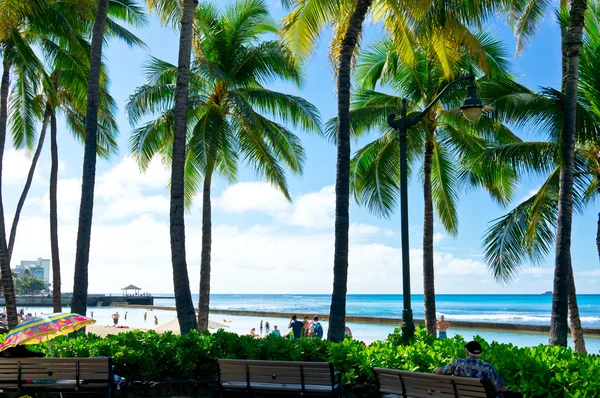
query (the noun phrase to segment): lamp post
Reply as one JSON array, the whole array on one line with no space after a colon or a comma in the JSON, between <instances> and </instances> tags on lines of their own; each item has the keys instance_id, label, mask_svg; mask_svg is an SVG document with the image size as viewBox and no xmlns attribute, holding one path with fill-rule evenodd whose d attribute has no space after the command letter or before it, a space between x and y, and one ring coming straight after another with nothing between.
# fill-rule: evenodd
<instances>
[{"instance_id":1,"label":"lamp post","mask_svg":"<svg viewBox=\"0 0 600 398\"><path fill-rule=\"evenodd\" d=\"M402 265L403 287L403 302L402 325L403 340L406 345L413 338L415 328L411 305L410 272L408 222L407 181L407 154L406 146L408 129L420 122L447 91L453 86L462 81L469 81L467 88L467 97L460 108L453 110L454 113L461 114L468 120L472 122L478 121L482 114L492 111L492 107L484 106L482 100L477 95L477 88L475 84L475 77L471 68L468 75L460 77L449 83L423 111L410 118L407 117L406 99L402 100L401 116L398 120L395 114L388 115L388 125L398 131L400 146L400 195L401 229Z\"/></svg>"}]
</instances>

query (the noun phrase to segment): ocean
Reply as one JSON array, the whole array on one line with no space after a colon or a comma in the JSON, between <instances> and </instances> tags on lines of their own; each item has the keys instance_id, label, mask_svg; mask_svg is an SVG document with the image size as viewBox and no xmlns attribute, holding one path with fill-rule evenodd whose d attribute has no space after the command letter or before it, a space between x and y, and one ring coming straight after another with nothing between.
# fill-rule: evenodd
<instances>
[{"instance_id":1,"label":"ocean","mask_svg":"<svg viewBox=\"0 0 600 398\"><path fill-rule=\"evenodd\" d=\"M450 321L470 321L546 325L550 325L552 295L436 295L436 310L438 315L442 314ZM324 314L329 313L331 295L313 295L293 294L295 295L215 294L211 296L211 311L226 310L265 311L309 314L314 313ZM347 295L347 315L401 318L402 310L402 295ZM582 326L587 327L600 327L600 295L578 295L578 302ZM424 318L423 295L411 295L414 318ZM175 300L156 300L155 305L175 305ZM192 295L196 306L198 301L198 295Z\"/></svg>"},{"instance_id":2,"label":"ocean","mask_svg":"<svg viewBox=\"0 0 600 398\"><path fill-rule=\"evenodd\" d=\"M436 295L436 306L438 315L444 314L448 321L470 321L511 323L541 325L549 325L550 319L552 297L545 295ZM211 298L211 310L210 319L222 324L225 330L246 335L254 326L260 334L259 321L269 321L272 328L276 324L283 331L287 331L288 318L222 315L218 310L229 310L279 312L299 315L328 314L330 305L330 296L299 294L282 295L214 294ZM151 310L132 308L98 307L89 307L87 315L95 317L98 325L112 325L111 315L117 310L121 316L119 324L130 327L147 328L154 328L154 316L157 316L159 326L175 318L175 311L155 309ZM383 317L397 317L399 327L402 310L402 295L347 295L347 315ZM448 332L449 337L459 334L468 340L478 335L489 341L495 341L523 346L530 346L548 343L548 334L538 333L482 330L452 327ZM578 303L583 327L600 327L600 295L578 295ZM348 323L355 338L367 342L385 339L394 329L395 325L376 325ZM423 318L423 295L412 295L412 305L415 319ZM600 350L600 338L596 336L585 336L588 352L598 354ZM25 311L38 314L52 312L51 308L30 307ZM175 306L175 301L171 299L155 300L155 306ZM198 295L192 295L196 306L198 301ZM322 322L326 333L328 322ZM165 294L161 296L172 296L172 294ZM147 319L143 320L146 312Z\"/></svg>"}]
</instances>

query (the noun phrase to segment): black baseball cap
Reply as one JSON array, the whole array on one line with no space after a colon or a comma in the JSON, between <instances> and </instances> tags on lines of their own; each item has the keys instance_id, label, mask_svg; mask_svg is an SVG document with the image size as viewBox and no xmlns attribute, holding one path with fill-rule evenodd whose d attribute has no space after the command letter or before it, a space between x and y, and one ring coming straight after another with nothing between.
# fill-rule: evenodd
<instances>
[{"instance_id":1,"label":"black baseball cap","mask_svg":"<svg viewBox=\"0 0 600 398\"><path fill-rule=\"evenodd\" d=\"M465 349L470 353L474 355L481 355L482 351L482 347L481 346L478 342L474 341L470 341L470 342L466 344Z\"/></svg>"}]
</instances>

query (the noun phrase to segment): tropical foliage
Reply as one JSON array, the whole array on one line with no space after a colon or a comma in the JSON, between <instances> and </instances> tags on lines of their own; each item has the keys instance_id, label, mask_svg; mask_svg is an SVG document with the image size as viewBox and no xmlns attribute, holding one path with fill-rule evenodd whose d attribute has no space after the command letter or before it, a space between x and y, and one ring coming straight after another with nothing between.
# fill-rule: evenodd
<instances>
[{"instance_id":1,"label":"tropical foliage","mask_svg":"<svg viewBox=\"0 0 600 398\"><path fill-rule=\"evenodd\" d=\"M185 174L185 192L188 204L201 190L203 210L200 295L198 324L201 331L208 329L211 253L211 183L214 175L234 182L240 162L248 165L261 177L273 184L291 201L285 171L301 174L305 156L299 138L285 126L289 125L310 132L321 132L319 110L302 98L267 89L274 80L289 81L299 86L303 79L300 70L288 50L275 40L260 40L264 34L277 32L277 27L269 18L265 2L261 0L239 0L222 10L210 4L202 4L196 12L197 31L194 36L194 60L191 67L188 107ZM144 171L155 155L162 156L166 162L171 163L171 152L177 67L166 62L153 58L146 66L146 85L139 87L129 100L127 109L131 123L135 125L144 117L151 115L159 117L134 130L130 140L131 150Z\"/></svg>"},{"instance_id":2,"label":"tropical foliage","mask_svg":"<svg viewBox=\"0 0 600 398\"><path fill-rule=\"evenodd\" d=\"M216 358L226 358L301 361L329 361L333 363L336 371L341 371L343 383L355 389L357 397L379 396L376 387L363 384L375 382L371 367L376 366L431 373L438 367L443 366L464 355L465 340L459 335L451 339L437 340L423 329L419 329L413 342L406 346L401 344L402 339L398 331L390 335L387 340L374 342L366 346L362 342L349 339L336 343L327 340L309 339L289 340L272 336L263 339L241 336L221 330L213 334L192 332L183 336L168 333L158 334L152 331L146 332L137 331L100 338L92 335L71 339L62 337L52 341L53 352L60 357L84 357L109 356L113 358L116 373L128 379L156 379L163 380L168 377L213 380L217 378ZM597 371L600 359L597 355L578 355L568 348L539 345L534 347L517 347L511 344L489 343L481 338L475 337L483 346L482 359L492 364L509 389L521 392L527 397L581 397L592 398L600 395L600 385L597 380ZM44 344L37 349L47 350Z\"/></svg>"}]
</instances>

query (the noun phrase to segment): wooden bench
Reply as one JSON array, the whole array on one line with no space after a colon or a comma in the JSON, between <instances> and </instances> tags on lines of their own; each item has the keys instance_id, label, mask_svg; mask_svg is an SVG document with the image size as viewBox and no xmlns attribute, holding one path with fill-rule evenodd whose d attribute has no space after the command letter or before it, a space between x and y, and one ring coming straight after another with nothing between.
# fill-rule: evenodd
<instances>
[{"instance_id":1,"label":"wooden bench","mask_svg":"<svg viewBox=\"0 0 600 398\"><path fill-rule=\"evenodd\" d=\"M372 369L377 378L378 386L381 393L382 397L390 397L399 396L405 398L496 398L496 393L491 391L490 386L481 379L440 375L405 371L375 367Z\"/></svg>"},{"instance_id":2,"label":"wooden bench","mask_svg":"<svg viewBox=\"0 0 600 398\"><path fill-rule=\"evenodd\" d=\"M232 393L242 393L247 394L252 393L284 395L339 396L340 382L340 373L334 371L333 363L321 362L299 362L217 359L219 371L219 391L220 395Z\"/></svg>"},{"instance_id":3,"label":"wooden bench","mask_svg":"<svg viewBox=\"0 0 600 398\"><path fill-rule=\"evenodd\" d=\"M112 365L111 358L8 358L0 360L0 389L2 393L16 391L21 393L34 392L71 392L78 393L105 392L107 396L111 396L114 392Z\"/></svg>"}]
</instances>

